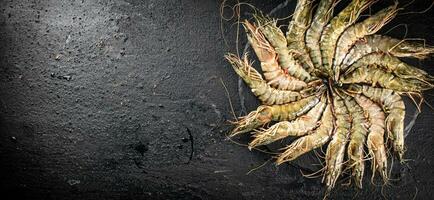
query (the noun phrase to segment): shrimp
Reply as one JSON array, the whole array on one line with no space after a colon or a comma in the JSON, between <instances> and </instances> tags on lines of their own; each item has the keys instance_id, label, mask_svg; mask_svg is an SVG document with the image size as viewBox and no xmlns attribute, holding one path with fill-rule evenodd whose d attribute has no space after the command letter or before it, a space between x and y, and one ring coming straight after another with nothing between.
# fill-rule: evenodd
<instances>
[{"instance_id":1,"label":"shrimp","mask_svg":"<svg viewBox=\"0 0 434 200\"><path fill-rule=\"evenodd\" d=\"M262 103L266 105L281 104L292 102L311 95L317 92L317 90L311 88L298 92L283 90L274 89L264 81L259 73L248 63L247 56L245 55L243 60L232 54L225 55L225 57L231 64L233 68L236 72L245 82L251 89L253 93L257 96ZM318 90L322 86L317 86Z\"/></svg>"},{"instance_id":2,"label":"shrimp","mask_svg":"<svg viewBox=\"0 0 434 200\"><path fill-rule=\"evenodd\" d=\"M392 90L381 88L376 88L367 86L351 85L349 91L356 93L362 94L378 104L382 105L384 112L388 114L385 121L388 134L388 138L392 140L394 150L398 156L398 157L403 162L404 148L404 127L405 109L405 105L399 94Z\"/></svg>"},{"instance_id":3,"label":"shrimp","mask_svg":"<svg viewBox=\"0 0 434 200\"><path fill-rule=\"evenodd\" d=\"M267 106L267 105L260 106L254 111L250 112L247 116L241 117L238 121L233 123L237 126L232 132L230 136L232 137L240 134L249 132L272 121L292 120L302 115L307 112L311 109L318 103L320 99L316 96L311 96L288 104Z\"/></svg>"},{"instance_id":4,"label":"shrimp","mask_svg":"<svg viewBox=\"0 0 434 200\"><path fill-rule=\"evenodd\" d=\"M307 87L307 85L305 82L295 78L285 73L279 65L277 61L277 55L275 50L265 38L261 31L254 25L246 21L243 24L246 31L248 40L256 54L261 64L262 71L264 72L264 77L268 84L275 88L283 90L299 91L300 90Z\"/></svg>"},{"instance_id":5,"label":"shrimp","mask_svg":"<svg viewBox=\"0 0 434 200\"><path fill-rule=\"evenodd\" d=\"M375 171L379 172L385 182L387 182L388 178L387 173L387 158L385 146L384 142L385 122L385 115L380 106L379 106L368 98L363 95L359 94L354 97L356 101L362 108L365 112L368 118L370 124L369 131L367 139L367 145L370 156L373 158L371 162L372 168L373 173L371 179L373 179L375 175Z\"/></svg>"},{"instance_id":6,"label":"shrimp","mask_svg":"<svg viewBox=\"0 0 434 200\"><path fill-rule=\"evenodd\" d=\"M322 58L322 63L325 70L330 76L333 74L331 67L333 63L333 58L335 54L336 44L339 37L344 31L348 27L354 23L358 18L361 13L368 7L376 1L374 0L353 0L348 6L335 17L333 18L323 31L321 39L321 43L320 47Z\"/></svg>"},{"instance_id":7,"label":"shrimp","mask_svg":"<svg viewBox=\"0 0 434 200\"><path fill-rule=\"evenodd\" d=\"M286 37L288 43L288 47L291 51L295 52L295 57L299 59L302 62L304 67L309 72L313 72L314 68L313 64L309 56L308 51L305 44L305 34L308 27L311 22L311 13L313 1L311 0L298 0L296 7L292 16L292 20L289 25Z\"/></svg>"},{"instance_id":8,"label":"shrimp","mask_svg":"<svg viewBox=\"0 0 434 200\"><path fill-rule=\"evenodd\" d=\"M255 138L249 145L249 149L262 145L266 145L283 138L290 136L300 136L304 135L309 131L314 129L317 125L322 113L327 105L326 97L327 96L323 95L319 103L314 107L306 114L301 116L295 120L291 122L287 121L279 122L267 129L263 129L256 131Z\"/></svg>"},{"instance_id":9,"label":"shrimp","mask_svg":"<svg viewBox=\"0 0 434 200\"><path fill-rule=\"evenodd\" d=\"M362 189L362 183L364 172L364 146L368 130L368 123L364 115L362 108L353 98L354 97L344 94L340 94L344 100L345 105L348 109L349 113L351 114L352 122L350 134L350 141L348 146L347 151L349 162L349 168L352 168L352 176L355 180L356 186Z\"/></svg>"},{"instance_id":10,"label":"shrimp","mask_svg":"<svg viewBox=\"0 0 434 200\"><path fill-rule=\"evenodd\" d=\"M289 44L290 47L299 48L300 46L295 45L295 43L300 44L300 43L304 43L304 37L302 37L309 26L309 25L311 21L311 15L312 1L310 0L298 0L294 12L292 16L292 20L289 25L288 27L287 36L287 40Z\"/></svg>"},{"instance_id":11,"label":"shrimp","mask_svg":"<svg viewBox=\"0 0 434 200\"><path fill-rule=\"evenodd\" d=\"M342 85L343 84L366 83L374 86L378 85L384 88L398 91L403 92L418 92L422 90L427 90L433 88L433 85L424 81L413 79L406 79L398 77L381 69L377 67L369 66L362 66L364 67L359 67L347 76L342 76L339 81Z\"/></svg>"},{"instance_id":12,"label":"shrimp","mask_svg":"<svg viewBox=\"0 0 434 200\"><path fill-rule=\"evenodd\" d=\"M400 161L402 162L404 161L403 157L405 152L404 145L404 126L405 110L405 106L402 100L399 101L401 102L399 102L403 108L399 109L394 109L390 111L386 119L386 126L387 130L393 137L392 142L393 140L393 148L397 155Z\"/></svg>"},{"instance_id":13,"label":"shrimp","mask_svg":"<svg viewBox=\"0 0 434 200\"><path fill-rule=\"evenodd\" d=\"M342 98L336 95L333 100L333 107L335 112L336 124L336 129L335 129L331 140L327 148L325 159L326 163L326 172L324 178L326 182L326 186L328 187L328 191L332 189L335 185L336 181L341 173L345 151L345 147L347 143L351 126L351 118L348 110Z\"/></svg>"},{"instance_id":14,"label":"shrimp","mask_svg":"<svg viewBox=\"0 0 434 200\"><path fill-rule=\"evenodd\" d=\"M408 79L412 78L417 79L424 82L433 79L426 72L403 62L397 58L387 54L381 53L372 53L365 56L360 59L346 70L345 75L347 75L355 69L361 66L378 65L387 72L392 73L401 78Z\"/></svg>"},{"instance_id":15,"label":"shrimp","mask_svg":"<svg viewBox=\"0 0 434 200\"><path fill-rule=\"evenodd\" d=\"M276 161L277 165L281 164L288 161L291 161L308 152L323 145L330 140L333 132L333 120L334 122L331 106L327 105L323 114L318 128L314 130L311 134L299 138L288 146L284 148L286 150L281 153L278 157Z\"/></svg>"},{"instance_id":16,"label":"shrimp","mask_svg":"<svg viewBox=\"0 0 434 200\"><path fill-rule=\"evenodd\" d=\"M278 62L281 67L285 70L292 76L303 81L307 82L313 79L311 76L294 57L294 55L290 52L288 48L286 39L282 31L277 27L276 22L266 17L261 14L254 15L257 22L257 26L262 32L266 38L274 48L278 56Z\"/></svg>"},{"instance_id":17,"label":"shrimp","mask_svg":"<svg viewBox=\"0 0 434 200\"><path fill-rule=\"evenodd\" d=\"M397 7L397 2L394 5L384 9L377 13L364 20L364 21L353 25L343 32L339 39L337 43L333 66L334 66L335 79L338 79L340 70L340 65L345 56L348 52L349 49L353 46L355 42L367 35L370 35L375 33L392 19L396 16L398 10Z\"/></svg>"},{"instance_id":18,"label":"shrimp","mask_svg":"<svg viewBox=\"0 0 434 200\"><path fill-rule=\"evenodd\" d=\"M343 71L355 62L364 56L373 53L384 53L389 54L393 56L400 57L413 57L419 59L425 59L429 55L434 53L434 47L429 47L419 43L396 39L387 36L377 35L370 35L366 36L360 40L353 46L345 57L341 64L341 70Z\"/></svg>"},{"instance_id":19,"label":"shrimp","mask_svg":"<svg viewBox=\"0 0 434 200\"><path fill-rule=\"evenodd\" d=\"M319 41L323 30L326 25L330 20L333 15L333 6L337 0L324 0L320 1L313 20L310 26L306 32L306 48L307 46L312 61L315 68L318 69L322 66L321 54Z\"/></svg>"}]
</instances>

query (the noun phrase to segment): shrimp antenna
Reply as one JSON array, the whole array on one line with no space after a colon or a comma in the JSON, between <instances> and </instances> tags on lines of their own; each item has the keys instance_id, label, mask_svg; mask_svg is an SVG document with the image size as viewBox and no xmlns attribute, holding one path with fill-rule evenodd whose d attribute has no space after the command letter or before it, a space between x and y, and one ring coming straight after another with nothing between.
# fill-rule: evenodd
<instances>
[{"instance_id":1,"label":"shrimp antenna","mask_svg":"<svg viewBox=\"0 0 434 200\"><path fill-rule=\"evenodd\" d=\"M416 106L419 113L421 112L421 105L423 102L423 97L422 99L421 95L419 95L416 93L414 93L408 92L407 95L413 102L415 106ZM418 95L420 97L420 101L418 102L416 102L416 99L412 96L414 95Z\"/></svg>"},{"instance_id":2,"label":"shrimp antenna","mask_svg":"<svg viewBox=\"0 0 434 200\"><path fill-rule=\"evenodd\" d=\"M427 105L430 109L434 111L434 108L431 104L424 100L423 103Z\"/></svg>"},{"instance_id":3,"label":"shrimp antenna","mask_svg":"<svg viewBox=\"0 0 434 200\"><path fill-rule=\"evenodd\" d=\"M405 33L403 38L406 38L408 31L408 25L406 24L399 24L397 25L396 25L388 30L389 31L387 31L383 34L387 34L393 30L401 26L404 26L405 30Z\"/></svg>"},{"instance_id":4,"label":"shrimp antenna","mask_svg":"<svg viewBox=\"0 0 434 200\"><path fill-rule=\"evenodd\" d=\"M250 170L245 174L248 175L253 172L265 166L268 162L272 160L272 158L269 159L265 161L265 162L258 166Z\"/></svg>"},{"instance_id":5,"label":"shrimp antenna","mask_svg":"<svg viewBox=\"0 0 434 200\"><path fill-rule=\"evenodd\" d=\"M231 19L237 18L237 22L241 21L240 20L240 9L241 5L246 5L254 9L256 8L252 5L247 3L240 3L239 0L237 0L237 3L233 6L231 6L227 5L227 0L223 0L221 4L220 5L219 11L220 13L220 30L226 47L229 48L229 45L227 40L224 34L225 29L223 23L225 21L227 22L233 20ZM225 10L227 10L227 9L231 11L231 15L225 17ZM238 36L237 38L237 44L238 42ZM239 33L237 30L237 34Z\"/></svg>"},{"instance_id":6,"label":"shrimp antenna","mask_svg":"<svg viewBox=\"0 0 434 200\"><path fill-rule=\"evenodd\" d=\"M413 0L403 6L401 7L404 8L405 8L415 2L415 0Z\"/></svg>"},{"instance_id":7,"label":"shrimp antenna","mask_svg":"<svg viewBox=\"0 0 434 200\"><path fill-rule=\"evenodd\" d=\"M226 132L225 135L226 136L226 140L228 140L233 143L240 146L247 147L249 146L247 144L243 144L235 141L227 134L229 132ZM253 149L263 153L274 155L277 155L278 153L266 151L255 147L256 148L251 148Z\"/></svg>"},{"instance_id":8,"label":"shrimp antenna","mask_svg":"<svg viewBox=\"0 0 434 200\"><path fill-rule=\"evenodd\" d=\"M416 190L414 195L412 199L413 200L415 200L417 196L418 192L418 190L417 186L415 186L415 190Z\"/></svg>"},{"instance_id":9,"label":"shrimp antenna","mask_svg":"<svg viewBox=\"0 0 434 200\"><path fill-rule=\"evenodd\" d=\"M315 154L317 159L320 160L321 159L325 159L325 154L322 150L321 148L321 152L324 154L322 155L315 150L314 151Z\"/></svg>"},{"instance_id":10,"label":"shrimp antenna","mask_svg":"<svg viewBox=\"0 0 434 200\"><path fill-rule=\"evenodd\" d=\"M304 174L300 169L300 173L301 173L303 177L310 178L314 178L322 176L322 174L316 175L317 174L321 172L324 172L326 168L325 166L320 169L314 172L309 174Z\"/></svg>"},{"instance_id":11,"label":"shrimp antenna","mask_svg":"<svg viewBox=\"0 0 434 200\"><path fill-rule=\"evenodd\" d=\"M227 88L222 79L221 77L220 80L220 81L225 90L226 95L228 99L232 114L233 114L234 119L238 122L238 120L236 114L235 114L231 99Z\"/></svg>"},{"instance_id":12,"label":"shrimp antenna","mask_svg":"<svg viewBox=\"0 0 434 200\"><path fill-rule=\"evenodd\" d=\"M421 11L416 12L414 11L403 13L399 14L401 17L401 15L416 14L423 14L429 11L434 5L434 1L433 1L428 8L425 9ZM412 0L412 1L404 6L402 7L404 8L406 7L415 1L416 0Z\"/></svg>"},{"instance_id":13,"label":"shrimp antenna","mask_svg":"<svg viewBox=\"0 0 434 200\"><path fill-rule=\"evenodd\" d=\"M224 28L223 21L230 21L233 17L233 13L232 16L229 18L224 17L224 12L225 8L229 7L226 3L227 0L223 0L220 6L220 29L223 39L224 42L226 47L229 48L228 42L224 34Z\"/></svg>"}]
</instances>

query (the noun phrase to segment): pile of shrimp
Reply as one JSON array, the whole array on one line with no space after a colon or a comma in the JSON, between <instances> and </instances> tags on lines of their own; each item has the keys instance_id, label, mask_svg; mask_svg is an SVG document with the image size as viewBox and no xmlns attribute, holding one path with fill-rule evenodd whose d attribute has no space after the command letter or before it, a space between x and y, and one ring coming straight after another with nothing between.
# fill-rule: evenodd
<instances>
[{"instance_id":1,"label":"pile of shrimp","mask_svg":"<svg viewBox=\"0 0 434 200\"><path fill-rule=\"evenodd\" d=\"M329 192L335 185L343 171L348 172L357 187L361 188L365 170L365 161L370 160L373 178L377 172L386 184L388 180L388 156L394 156L403 163L405 150L404 141L404 127L405 105L401 96L406 95L422 97L422 92L434 88L434 77L419 69L400 60L403 56L422 60L434 52L434 48L414 41L405 41L376 34L382 27L395 17L400 9L396 3L360 21L359 16L373 4L376 0L353 0L339 13L333 14L334 9L339 0L322 0L315 6L312 0L298 0L286 34L277 25L277 21L259 12L255 13L253 23L246 20L242 22L248 41L260 62L262 73L256 70L246 54L241 57L229 53L225 56L235 71L262 103L257 109L233 122L236 127L230 132L230 137L251 133L253 140L247 145L250 149L275 142L287 137L299 137L281 150L276 158L277 165L289 162L308 152L327 144L323 172L323 180Z\"/></svg>"}]
</instances>

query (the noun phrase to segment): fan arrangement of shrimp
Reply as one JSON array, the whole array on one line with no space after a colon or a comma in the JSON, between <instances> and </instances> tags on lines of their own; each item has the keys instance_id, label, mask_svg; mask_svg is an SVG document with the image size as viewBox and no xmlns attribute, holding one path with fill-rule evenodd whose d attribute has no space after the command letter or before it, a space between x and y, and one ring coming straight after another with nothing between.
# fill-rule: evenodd
<instances>
[{"instance_id":1,"label":"fan arrangement of shrimp","mask_svg":"<svg viewBox=\"0 0 434 200\"><path fill-rule=\"evenodd\" d=\"M343 171L348 172L357 187L361 188L365 169L365 161L370 160L373 179L377 172L384 182L388 182L388 156L395 156L402 162L404 158L404 127L405 105L401 97L405 95L422 95L422 91L433 89L434 77L421 70L404 62L399 58L408 57L418 59L424 59L434 53L434 48L415 41L407 41L376 34L376 32L397 15L399 9L397 3L359 20L360 15L373 4L376 0L352 0L340 13L332 14L338 0L320 0L316 6L312 0L298 0L286 34L277 25L276 20L257 12L252 23L247 20L242 23L247 35L247 39L260 63L262 74L253 68L246 54L241 57L229 53L225 56L235 71L243 80L262 104L255 110L233 122L235 127L230 134L230 138L242 134L251 134L253 139L248 145L249 149L276 142L287 137L298 137L292 143L281 149L276 159L277 164L289 162L314 149L327 145L324 158L323 179L328 191L332 190Z\"/></svg>"}]
</instances>

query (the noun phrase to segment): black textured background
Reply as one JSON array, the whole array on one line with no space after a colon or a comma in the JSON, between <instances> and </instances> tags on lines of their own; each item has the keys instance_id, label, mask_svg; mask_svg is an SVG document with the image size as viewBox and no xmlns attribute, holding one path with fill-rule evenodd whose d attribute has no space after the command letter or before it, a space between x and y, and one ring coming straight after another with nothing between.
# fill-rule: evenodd
<instances>
[{"instance_id":1,"label":"black textured background","mask_svg":"<svg viewBox=\"0 0 434 200\"><path fill-rule=\"evenodd\" d=\"M237 76L223 59L224 52L235 52L236 28L233 21L221 23L219 7L222 2L217 0L112 0L0 0L0 183L2 199L258 199L321 199L324 191L321 178L311 179L303 178L297 165L284 165L277 167L270 163L246 176L248 171L264 163L271 156L235 144L225 139L224 133L230 128L224 121L232 118L228 101L219 78L226 84L237 114L240 114ZM406 141L408 166L395 165L391 185L386 187L372 186L367 179L362 190L344 186L337 187L331 195L331 199L384 199L429 199L434 187L433 152L434 112L424 105L423 111ZM387 33L395 37L425 38L428 44L434 44L434 18L432 9L425 13L401 15L383 29L383 33L400 24L406 24L408 31L401 25ZM269 12L284 0L256 0L251 3L260 9ZM420 11L429 7L431 0L417 0L401 12ZM412 62L434 74L433 58L420 62ZM245 90L247 110L252 110L259 103ZM284 16L293 11L295 0L279 12ZM426 94L427 103L434 104L432 91ZM244 6L241 15L248 17L248 8ZM240 36L240 49L244 44L244 35ZM230 9L225 9L226 17L231 16ZM376 6L383 7L391 1L386 1ZM246 143L248 138L242 138L237 142ZM302 167L309 167L310 163L300 163ZM223 35L229 43L227 47Z\"/></svg>"}]
</instances>

